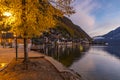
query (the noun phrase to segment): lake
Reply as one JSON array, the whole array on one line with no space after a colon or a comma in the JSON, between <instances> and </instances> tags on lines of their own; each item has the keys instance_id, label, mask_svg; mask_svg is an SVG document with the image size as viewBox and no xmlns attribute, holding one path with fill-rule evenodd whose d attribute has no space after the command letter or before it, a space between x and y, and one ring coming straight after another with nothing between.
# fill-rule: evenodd
<instances>
[{"instance_id":1,"label":"lake","mask_svg":"<svg viewBox=\"0 0 120 80\"><path fill-rule=\"evenodd\" d=\"M73 70L79 74L86 80L120 80L120 46L85 46L87 45L83 46L79 46L81 45L75 46L67 46L63 45L65 46L50 47L46 47L45 51L44 49L44 54L45 54L54 58L62 63L67 67Z\"/></svg>"}]
</instances>

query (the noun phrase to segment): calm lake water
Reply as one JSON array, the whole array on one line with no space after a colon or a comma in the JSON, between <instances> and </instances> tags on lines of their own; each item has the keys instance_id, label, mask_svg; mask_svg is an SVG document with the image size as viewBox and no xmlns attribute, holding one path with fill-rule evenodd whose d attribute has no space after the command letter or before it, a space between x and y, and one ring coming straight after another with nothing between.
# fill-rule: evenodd
<instances>
[{"instance_id":1,"label":"calm lake water","mask_svg":"<svg viewBox=\"0 0 120 80\"><path fill-rule=\"evenodd\" d=\"M72 69L79 74L86 80L120 80L120 46L83 46L85 47L79 46L60 46L56 47L47 47L45 51L45 54L51 56L62 63L67 67L71 69Z\"/></svg>"}]
</instances>

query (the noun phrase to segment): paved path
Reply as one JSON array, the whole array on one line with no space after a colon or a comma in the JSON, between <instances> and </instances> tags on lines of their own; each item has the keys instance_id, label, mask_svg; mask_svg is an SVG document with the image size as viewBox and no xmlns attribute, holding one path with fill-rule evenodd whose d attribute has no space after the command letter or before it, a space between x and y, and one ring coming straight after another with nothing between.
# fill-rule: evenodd
<instances>
[{"instance_id":1,"label":"paved path","mask_svg":"<svg viewBox=\"0 0 120 80\"><path fill-rule=\"evenodd\" d=\"M2 48L0 45L0 70L1 70L5 67L11 62L13 58L15 58L16 55L15 48ZM31 51L29 51L29 57L39 57L43 56L43 55L37 52ZM18 48L18 57L20 57L20 58L24 56L23 48Z\"/></svg>"},{"instance_id":2,"label":"paved path","mask_svg":"<svg viewBox=\"0 0 120 80\"><path fill-rule=\"evenodd\" d=\"M7 63L11 61L11 58L12 60L15 56L15 50L12 48L0 48L0 63L3 63L1 62Z\"/></svg>"}]
</instances>

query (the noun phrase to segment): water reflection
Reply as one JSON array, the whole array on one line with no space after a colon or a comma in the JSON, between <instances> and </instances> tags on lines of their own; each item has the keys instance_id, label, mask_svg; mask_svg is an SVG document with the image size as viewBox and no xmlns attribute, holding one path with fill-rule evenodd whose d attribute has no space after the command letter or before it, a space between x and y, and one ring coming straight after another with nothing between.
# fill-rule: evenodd
<instances>
[{"instance_id":1,"label":"water reflection","mask_svg":"<svg viewBox=\"0 0 120 80\"><path fill-rule=\"evenodd\" d=\"M89 46L85 45L84 46L78 45L59 45L57 46L45 46L44 51L40 51L43 53L54 58L62 63L66 66L68 67L74 62L85 55L84 53L81 53L87 51L89 48Z\"/></svg>"},{"instance_id":2,"label":"water reflection","mask_svg":"<svg viewBox=\"0 0 120 80\"><path fill-rule=\"evenodd\" d=\"M114 56L120 58L120 46L107 46L109 47L105 47L104 50L108 52Z\"/></svg>"},{"instance_id":3,"label":"water reflection","mask_svg":"<svg viewBox=\"0 0 120 80\"><path fill-rule=\"evenodd\" d=\"M118 55L120 49L119 49L120 47L118 47L118 49L115 48L117 47L103 46L92 46L86 53L82 59L80 57L79 60L73 63L70 67L72 69L73 69L84 77L85 80L120 80L120 59L116 58L120 55ZM112 55L117 55L115 56Z\"/></svg>"}]
</instances>

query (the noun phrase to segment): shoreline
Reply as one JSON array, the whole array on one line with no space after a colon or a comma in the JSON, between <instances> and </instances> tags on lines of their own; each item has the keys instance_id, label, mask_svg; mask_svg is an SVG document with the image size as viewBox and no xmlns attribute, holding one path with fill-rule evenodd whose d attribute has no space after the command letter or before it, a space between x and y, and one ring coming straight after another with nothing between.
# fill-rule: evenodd
<instances>
[{"instance_id":1,"label":"shoreline","mask_svg":"<svg viewBox=\"0 0 120 80\"><path fill-rule=\"evenodd\" d=\"M59 72L60 73L68 73L72 75L73 75L73 76L75 80L76 80L80 80L78 79L83 80L80 74L79 76L78 73L74 72L74 71L67 68L61 63L51 57L45 55L45 59L51 63ZM77 79L75 79L75 78L76 78Z\"/></svg>"},{"instance_id":2,"label":"shoreline","mask_svg":"<svg viewBox=\"0 0 120 80\"><path fill-rule=\"evenodd\" d=\"M65 67L64 65L51 57L48 56L34 51L29 51L29 56L30 58L35 58L36 59L36 58L41 58L44 59L52 65L64 79L64 80L66 80L65 78L67 78L70 77L71 79L70 80L83 80L82 77L73 71ZM4 72L6 69L9 68L9 66L11 65L11 63L13 60L11 59L11 61L7 64L6 67L5 67L0 72L1 73L3 71ZM19 60L20 58L23 58L23 52L19 53ZM15 53L13 57L15 59ZM44 65L45 63L43 64ZM68 80L69 80L69 79Z\"/></svg>"}]
</instances>

